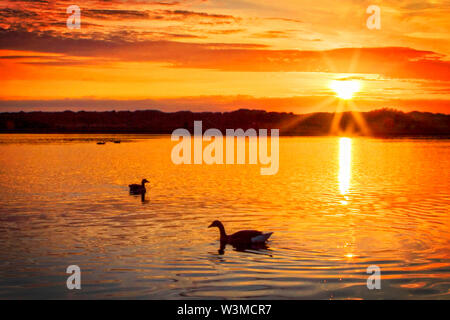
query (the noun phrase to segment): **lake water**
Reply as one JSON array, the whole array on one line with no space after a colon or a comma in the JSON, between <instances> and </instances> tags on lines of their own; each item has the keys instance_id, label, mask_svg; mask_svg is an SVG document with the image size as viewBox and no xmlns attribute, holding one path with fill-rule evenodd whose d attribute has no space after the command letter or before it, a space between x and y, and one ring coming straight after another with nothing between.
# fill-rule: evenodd
<instances>
[{"instance_id":1,"label":"lake water","mask_svg":"<svg viewBox=\"0 0 450 320\"><path fill-rule=\"evenodd\" d=\"M259 165L174 165L169 157L174 144L168 136L106 135L0 135L0 298L86 299L97 298L180 299L248 298L277 299L450 299L450 144L450 140L345 138L323 137L280 137L280 169L275 176L261 176ZM238 251L227 245L224 254L219 254L219 229L206 227L215 219L222 220L228 233L250 228L274 232L266 249ZM152 183L144 201L128 194L128 183L138 183L144 177ZM81 267L81 290L68 290L66 269L70 264ZM381 289L369 290L366 285L369 265L377 265L381 271ZM96 145L96 140L121 139L121 144Z\"/></svg>"}]
</instances>

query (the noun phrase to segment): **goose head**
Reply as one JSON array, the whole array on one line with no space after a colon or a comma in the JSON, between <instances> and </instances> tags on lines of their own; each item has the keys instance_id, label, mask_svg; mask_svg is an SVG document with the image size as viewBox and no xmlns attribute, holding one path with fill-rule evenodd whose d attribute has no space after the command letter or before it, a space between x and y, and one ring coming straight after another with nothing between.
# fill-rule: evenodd
<instances>
[{"instance_id":1,"label":"goose head","mask_svg":"<svg viewBox=\"0 0 450 320\"><path fill-rule=\"evenodd\" d=\"M223 225L219 220L215 220L210 224L208 228L215 227L217 227L219 229L220 233L220 238L221 242L226 242L227 240L227 235L225 231L225 229Z\"/></svg>"},{"instance_id":2,"label":"goose head","mask_svg":"<svg viewBox=\"0 0 450 320\"><path fill-rule=\"evenodd\" d=\"M149 183L150 182L146 179L144 179L141 181L142 185L145 185L145 183Z\"/></svg>"},{"instance_id":3,"label":"goose head","mask_svg":"<svg viewBox=\"0 0 450 320\"><path fill-rule=\"evenodd\" d=\"M216 220L212 222L208 227L209 228L214 227L218 227L219 229L222 225L223 228L223 224L218 220Z\"/></svg>"}]
</instances>

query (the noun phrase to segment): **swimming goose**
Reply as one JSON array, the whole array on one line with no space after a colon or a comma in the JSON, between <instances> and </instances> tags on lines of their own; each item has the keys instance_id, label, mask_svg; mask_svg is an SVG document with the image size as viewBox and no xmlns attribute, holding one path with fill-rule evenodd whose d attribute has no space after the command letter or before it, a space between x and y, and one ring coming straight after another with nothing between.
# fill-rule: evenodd
<instances>
[{"instance_id":1,"label":"swimming goose","mask_svg":"<svg viewBox=\"0 0 450 320\"><path fill-rule=\"evenodd\" d=\"M130 194L141 194L146 193L146 189L145 184L150 182L144 178L141 182L141 184L129 184Z\"/></svg>"},{"instance_id":2,"label":"swimming goose","mask_svg":"<svg viewBox=\"0 0 450 320\"><path fill-rule=\"evenodd\" d=\"M273 233L273 232L264 233L260 231L254 230L247 230L239 231L231 235L227 235L224 226L220 221L216 220L207 228L215 227L219 228L220 234L220 239L221 243L227 243L233 245L252 244L265 243Z\"/></svg>"}]
</instances>

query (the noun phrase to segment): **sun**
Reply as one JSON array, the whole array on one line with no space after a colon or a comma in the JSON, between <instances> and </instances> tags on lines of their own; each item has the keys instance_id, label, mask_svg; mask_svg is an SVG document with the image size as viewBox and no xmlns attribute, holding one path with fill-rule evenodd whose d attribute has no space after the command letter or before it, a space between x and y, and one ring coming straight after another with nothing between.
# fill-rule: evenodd
<instances>
[{"instance_id":1,"label":"sun","mask_svg":"<svg viewBox=\"0 0 450 320\"><path fill-rule=\"evenodd\" d=\"M330 88L336 92L336 93L339 98L347 100L353 98L354 93L359 91L361 87L361 85L360 81L354 80L333 80L330 84Z\"/></svg>"}]
</instances>

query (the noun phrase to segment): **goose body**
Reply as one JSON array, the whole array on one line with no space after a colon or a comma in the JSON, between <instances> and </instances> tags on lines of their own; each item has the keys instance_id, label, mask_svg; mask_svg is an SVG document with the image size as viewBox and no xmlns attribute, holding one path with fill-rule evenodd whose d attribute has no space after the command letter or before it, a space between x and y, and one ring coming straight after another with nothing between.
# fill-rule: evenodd
<instances>
[{"instance_id":1,"label":"goose body","mask_svg":"<svg viewBox=\"0 0 450 320\"><path fill-rule=\"evenodd\" d=\"M141 182L141 184L130 184L129 187L130 194L142 194L146 193L146 189L145 184L150 182L145 179L144 178Z\"/></svg>"},{"instance_id":2,"label":"goose body","mask_svg":"<svg viewBox=\"0 0 450 320\"><path fill-rule=\"evenodd\" d=\"M220 241L226 243L233 245L243 245L260 244L264 243L269 239L273 232L264 233L260 231L254 230L245 230L239 231L233 234L229 235L226 234L225 229L223 225L220 221L216 220L208 227L215 227L219 228L220 234Z\"/></svg>"}]
</instances>

